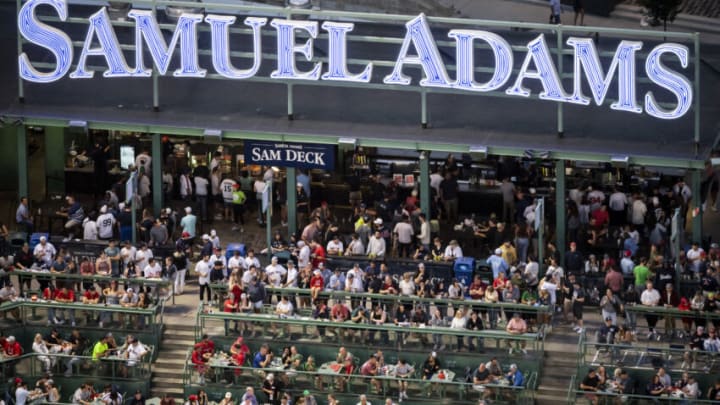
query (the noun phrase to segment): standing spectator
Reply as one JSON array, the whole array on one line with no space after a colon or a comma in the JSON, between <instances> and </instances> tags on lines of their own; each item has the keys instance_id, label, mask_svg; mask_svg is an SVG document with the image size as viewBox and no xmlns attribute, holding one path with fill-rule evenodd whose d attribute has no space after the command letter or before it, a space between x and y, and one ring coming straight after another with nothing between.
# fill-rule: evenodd
<instances>
[{"instance_id":1,"label":"standing spectator","mask_svg":"<svg viewBox=\"0 0 720 405\"><path fill-rule=\"evenodd\" d=\"M189 239L190 244L192 244L192 240L196 237L196 231L197 217L192 214L192 208L188 206L184 210L186 215L181 218L180 224L183 234L187 232Z\"/></svg>"},{"instance_id":2,"label":"standing spectator","mask_svg":"<svg viewBox=\"0 0 720 405\"><path fill-rule=\"evenodd\" d=\"M247 198L245 192L240 189L240 185L237 183L233 183L232 186L233 190L231 194L232 198L233 218L234 217L235 224L232 228L233 231L239 230L241 233L244 232L244 209Z\"/></svg>"},{"instance_id":3,"label":"standing spectator","mask_svg":"<svg viewBox=\"0 0 720 405\"><path fill-rule=\"evenodd\" d=\"M580 275L584 266L583 257L581 253L577 249L577 244L573 241L570 245L570 249L565 255L565 268L569 274Z\"/></svg>"},{"instance_id":4,"label":"standing spectator","mask_svg":"<svg viewBox=\"0 0 720 405\"><path fill-rule=\"evenodd\" d=\"M20 202L16 211L15 219L17 224L22 226L25 228L25 232L29 235L33 233L34 229L34 225L32 220L30 216L28 201L27 197L24 196L20 198Z\"/></svg>"},{"instance_id":5,"label":"standing spectator","mask_svg":"<svg viewBox=\"0 0 720 405\"><path fill-rule=\"evenodd\" d=\"M514 199L516 190L514 184L511 182L509 177L505 176L502 181L500 188L503 198L502 222L512 223L514 221L515 213L515 203Z\"/></svg>"},{"instance_id":6,"label":"standing spectator","mask_svg":"<svg viewBox=\"0 0 720 405\"><path fill-rule=\"evenodd\" d=\"M661 297L658 291L653 288L653 283L649 281L646 284L646 289L641 293L640 300L642 305L654 307L659 305ZM655 327L658 320L658 316L649 312L645 316L649 330L648 337L650 340L655 334Z\"/></svg>"},{"instance_id":7,"label":"standing spectator","mask_svg":"<svg viewBox=\"0 0 720 405\"><path fill-rule=\"evenodd\" d=\"M625 224L627 216L626 213L628 202L626 194L615 188L609 198L609 205L610 227L619 227Z\"/></svg>"},{"instance_id":8,"label":"standing spectator","mask_svg":"<svg viewBox=\"0 0 720 405\"><path fill-rule=\"evenodd\" d=\"M619 298L613 292L610 288L608 288L605 295L601 298L599 306L600 306L602 317L604 319L610 319L613 325L617 325L617 316L618 312L622 311L622 305ZM613 273L619 274L617 271Z\"/></svg>"},{"instance_id":9,"label":"standing spectator","mask_svg":"<svg viewBox=\"0 0 720 405\"><path fill-rule=\"evenodd\" d=\"M402 221L397 223L393 229L393 233L398 242L398 257L410 257L411 253L411 249L414 237L414 229L410 222L410 218L406 215L403 214Z\"/></svg>"},{"instance_id":10,"label":"standing spectator","mask_svg":"<svg viewBox=\"0 0 720 405\"><path fill-rule=\"evenodd\" d=\"M645 216L648 211L647 207L645 203L640 195L635 195L633 203L631 207L631 222L639 233L643 233L644 228L645 224Z\"/></svg>"},{"instance_id":11,"label":"standing spectator","mask_svg":"<svg viewBox=\"0 0 720 405\"><path fill-rule=\"evenodd\" d=\"M197 202L200 208L200 215L203 221L208 221L207 213L208 193L208 189L209 181L205 178L201 176L194 176L195 189L195 193Z\"/></svg>"},{"instance_id":12,"label":"standing spectator","mask_svg":"<svg viewBox=\"0 0 720 405\"><path fill-rule=\"evenodd\" d=\"M577 279L573 282L572 303L572 308L573 316L577 322L577 326L573 328L577 333L581 333L584 331L583 326L583 309L586 299L584 290L581 285L579 280Z\"/></svg>"},{"instance_id":13,"label":"standing spectator","mask_svg":"<svg viewBox=\"0 0 720 405\"><path fill-rule=\"evenodd\" d=\"M444 180L440 184L440 199L442 200L448 222L454 224L458 218L458 200L459 186L456 178L450 172L446 172Z\"/></svg>"}]
</instances>

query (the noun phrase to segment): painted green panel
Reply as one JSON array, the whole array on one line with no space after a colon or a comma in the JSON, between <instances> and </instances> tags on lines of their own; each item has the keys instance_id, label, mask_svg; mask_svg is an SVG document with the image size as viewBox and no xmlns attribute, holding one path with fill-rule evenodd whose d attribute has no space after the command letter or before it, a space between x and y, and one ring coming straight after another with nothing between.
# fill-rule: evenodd
<instances>
[{"instance_id":1,"label":"painted green panel","mask_svg":"<svg viewBox=\"0 0 720 405\"><path fill-rule=\"evenodd\" d=\"M46 173L46 177L47 193L64 193L65 187L64 169L65 165L65 147L64 142L65 128L59 127L45 127L45 155L46 163L45 167Z\"/></svg>"},{"instance_id":2,"label":"painted green panel","mask_svg":"<svg viewBox=\"0 0 720 405\"><path fill-rule=\"evenodd\" d=\"M17 180L18 173L17 136L17 132L16 127L9 125L0 128L0 170L3 174L0 178L0 190L17 190L18 185Z\"/></svg>"}]
</instances>

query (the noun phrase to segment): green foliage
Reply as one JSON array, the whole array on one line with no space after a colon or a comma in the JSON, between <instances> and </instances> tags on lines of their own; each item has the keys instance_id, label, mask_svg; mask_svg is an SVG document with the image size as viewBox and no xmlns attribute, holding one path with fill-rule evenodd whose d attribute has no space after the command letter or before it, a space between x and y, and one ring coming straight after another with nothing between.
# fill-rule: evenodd
<instances>
[{"instance_id":1,"label":"green foliage","mask_svg":"<svg viewBox=\"0 0 720 405\"><path fill-rule=\"evenodd\" d=\"M668 22L672 22L681 10L680 7L683 0L640 0L640 3L646 10L648 21L651 25L656 26L662 23L666 31Z\"/></svg>"}]
</instances>

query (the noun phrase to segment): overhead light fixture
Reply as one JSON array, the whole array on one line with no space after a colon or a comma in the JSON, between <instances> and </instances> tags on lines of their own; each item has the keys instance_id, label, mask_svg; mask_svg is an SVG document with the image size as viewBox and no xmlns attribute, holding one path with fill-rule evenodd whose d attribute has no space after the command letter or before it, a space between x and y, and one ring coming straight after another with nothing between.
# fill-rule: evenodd
<instances>
[{"instance_id":1,"label":"overhead light fixture","mask_svg":"<svg viewBox=\"0 0 720 405\"><path fill-rule=\"evenodd\" d=\"M422 160L423 160L427 159L427 155L426 151L420 151L419 155L419 159Z\"/></svg>"},{"instance_id":2,"label":"overhead light fixture","mask_svg":"<svg viewBox=\"0 0 720 405\"><path fill-rule=\"evenodd\" d=\"M471 153L487 154L488 150L489 149L485 146L481 145L470 145L468 151Z\"/></svg>"},{"instance_id":3,"label":"overhead light fixture","mask_svg":"<svg viewBox=\"0 0 720 405\"><path fill-rule=\"evenodd\" d=\"M712 166L720 166L720 157L714 157L710 159L710 161Z\"/></svg>"},{"instance_id":4,"label":"overhead light fixture","mask_svg":"<svg viewBox=\"0 0 720 405\"><path fill-rule=\"evenodd\" d=\"M88 124L87 121L79 120L71 120L69 121L69 125L70 127L81 128L87 128Z\"/></svg>"},{"instance_id":5,"label":"overhead light fixture","mask_svg":"<svg viewBox=\"0 0 720 405\"><path fill-rule=\"evenodd\" d=\"M218 129L205 129L203 133L205 143L215 144L219 144L221 142L222 136L223 131Z\"/></svg>"},{"instance_id":6,"label":"overhead light fixture","mask_svg":"<svg viewBox=\"0 0 720 405\"><path fill-rule=\"evenodd\" d=\"M357 139L355 138L346 137L342 137L338 139L338 144L351 145L355 146L357 143Z\"/></svg>"},{"instance_id":7,"label":"overhead light fixture","mask_svg":"<svg viewBox=\"0 0 720 405\"><path fill-rule=\"evenodd\" d=\"M620 163L624 164L628 164L629 162L629 156L611 156L611 162L614 163L620 164Z\"/></svg>"}]
</instances>

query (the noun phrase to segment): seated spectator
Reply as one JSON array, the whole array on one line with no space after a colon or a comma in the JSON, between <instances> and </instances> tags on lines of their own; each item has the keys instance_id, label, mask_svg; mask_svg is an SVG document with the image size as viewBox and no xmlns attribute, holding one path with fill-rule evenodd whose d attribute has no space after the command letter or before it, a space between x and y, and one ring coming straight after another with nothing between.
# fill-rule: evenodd
<instances>
[{"instance_id":1,"label":"seated spectator","mask_svg":"<svg viewBox=\"0 0 720 405\"><path fill-rule=\"evenodd\" d=\"M591 368L586 376L580 384L580 389L589 393L585 394L586 398L591 401L592 404L595 405L598 403L598 397L595 392L599 391L600 387L600 380L596 373L595 369Z\"/></svg>"},{"instance_id":2,"label":"seated spectator","mask_svg":"<svg viewBox=\"0 0 720 405\"><path fill-rule=\"evenodd\" d=\"M605 318L605 322L598 332L597 341L600 344L604 344L611 345L615 344L615 340L616 334L618 330L616 326L612 322L612 318L609 317Z\"/></svg>"},{"instance_id":3,"label":"seated spectator","mask_svg":"<svg viewBox=\"0 0 720 405\"><path fill-rule=\"evenodd\" d=\"M522 318L519 313L514 313L512 318L506 326L506 331L511 334L518 335L523 334L527 332L527 326L526 322ZM516 345L519 345L519 350L526 354L527 354L525 347L527 342L521 341L516 343ZM510 355L513 351L511 340L507 340L507 346L508 344Z\"/></svg>"},{"instance_id":4,"label":"seated spectator","mask_svg":"<svg viewBox=\"0 0 720 405\"><path fill-rule=\"evenodd\" d=\"M495 376L491 375L485 363L482 361L473 373L472 377L472 381L475 389L477 389L482 392L482 398L485 399L491 397L494 393L487 387L481 386L487 384L493 384L497 382Z\"/></svg>"},{"instance_id":5,"label":"seated spectator","mask_svg":"<svg viewBox=\"0 0 720 405\"><path fill-rule=\"evenodd\" d=\"M660 382L660 378L656 373L652 378L650 382L646 386L646 395L658 397L664 393L667 387Z\"/></svg>"},{"instance_id":6,"label":"seated spectator","mask_svg":"<svg viewBox=\"0 0 720 405\"><path fill-rule=\"evenodd\" d=\"M56 362L56 356L49 356L50 352L45 341L43 340L42 335L38 333L35 335L32 347L33 352L37 354L36 358L43 364L43 372L50 374Z\"/></svg>"},{"instance_id":7,"label":"seated spectator","mask_svg":"<svg viewBox=\"0 0 720 405\"><path fill-rule=\"evenodd\" d=\"M8 281L0 290L0 304L13 301L18 297L17 293L14 288L12 283ZM20 321L20 312L19 308L15 308L10 310L1 312L3 319L7 319L7 315L8 311L17 321Z\"/></svg>"},{"instance_id":8,"label":"seated spectator","mask_svg":"<svg viewBox=\"0 0 720 405\"><path fill-rule=\"evenodd\" d=\"M382 385L380 381L375 378L379 373L379 369L376 356L372 355L360 368L360 374L364 376L368 376L373 378L370 378L370 382L375 388L376 393L379 394L382 392Z\"/></svg>"}]
</instances>

